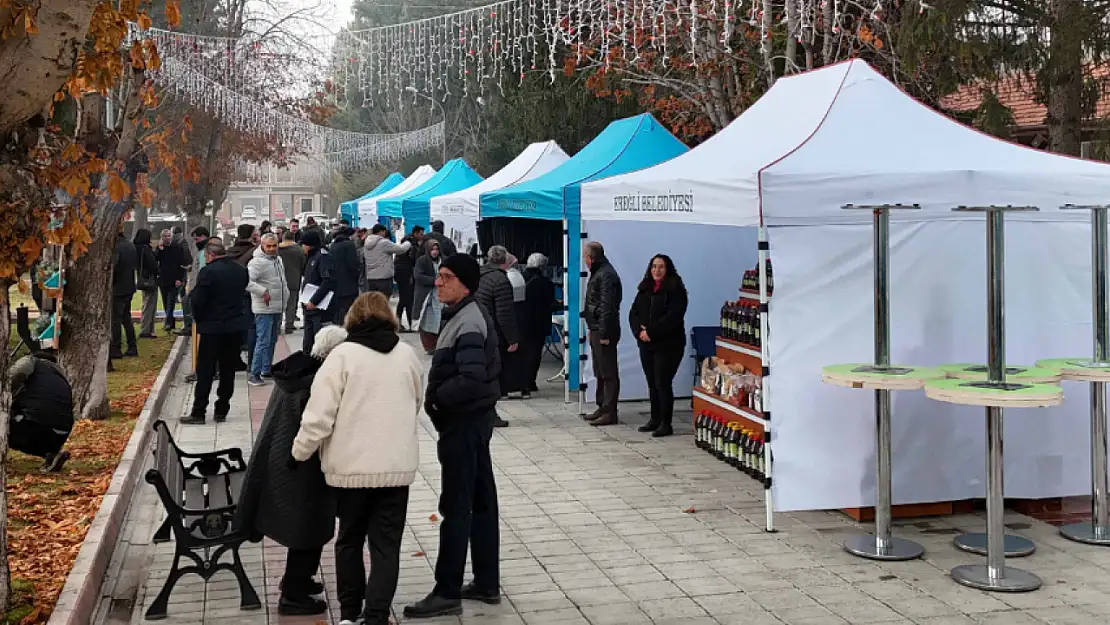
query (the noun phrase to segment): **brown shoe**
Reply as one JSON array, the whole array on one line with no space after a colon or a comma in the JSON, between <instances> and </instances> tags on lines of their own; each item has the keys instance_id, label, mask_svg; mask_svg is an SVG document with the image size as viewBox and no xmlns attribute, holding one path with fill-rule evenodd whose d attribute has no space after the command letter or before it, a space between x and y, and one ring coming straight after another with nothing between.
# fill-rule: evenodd
<instances>
[{"instance_id":1,"label":"brown shoe","mask_svg":"<svg viewBox=\"0 0 1110 625\"><path fill-rule=\"evenodd\" d=\"M587 414L580 415L583 420L588 422L596 419L600 418L601 414L601 410L599 409L591 413Z\"/></svg>"},{"instance_id":2,"label":"brown shoe","mask_svg":"<svg viewBox=\"0 0 1110 625\"><path fill-rule=\"evenodd\" d=\"M592 426L604 426L615 425L619 423L618 417L614 414L609 414L607 415L603 415L588 422Z\"/></svg>"}]
</instances>

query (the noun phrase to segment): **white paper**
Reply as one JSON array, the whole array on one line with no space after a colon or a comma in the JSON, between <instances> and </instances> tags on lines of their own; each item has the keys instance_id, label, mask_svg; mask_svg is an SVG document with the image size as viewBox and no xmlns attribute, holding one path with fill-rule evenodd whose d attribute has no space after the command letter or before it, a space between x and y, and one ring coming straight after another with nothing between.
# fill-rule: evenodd
<instances>
[{"instance_id":1,"label":"white paper","mask_svg":"<svg viewBox=\"0 0 1110 625\"><path fill-rule=\"evenodd\" d=\"M318 289L317 285L308 284L304 284L301 291L299 301L302 304L307 304L316 293ZM334 292L329 292L316 307L325 310L329 307Z\"/></svg>"}]
</instances>

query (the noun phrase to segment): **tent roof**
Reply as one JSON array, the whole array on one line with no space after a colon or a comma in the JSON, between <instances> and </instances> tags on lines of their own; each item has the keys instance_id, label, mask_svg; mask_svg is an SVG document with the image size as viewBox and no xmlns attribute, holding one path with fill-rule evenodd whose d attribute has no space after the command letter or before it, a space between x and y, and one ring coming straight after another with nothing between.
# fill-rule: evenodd
<instances>
[{"instance_id":1,"label":"tent roof","mask_svg":"<svg viewBox=\"0 0 1110 625\"><path fill-rule=\"evenodd\" d=\"M917 102L859 59L778 80L771 90L725 129L689 153L647 170L584 185L582 192L584 218L678 221L744 226L767 225L869 222L870 214L841 210L842 204L920 203L922 210L894 214L893 219L982 219L971 215L951 213L952 206L990 204L1038 205L1041 211L1013 216L1020 219L1088 219L1084 214L1058 212L1059 204L1103 204L1110 195L1110 165L1051 154L1012 144L973 130Z\"/></svg>"},{"instance_id":2,"label":"tent roof","mask_svg":"<svg viewBox=\"0 0 1110 625\"><path fill-rule=\"evenodd\" d=\"M400 184L388 191L377 196L360 201L359 204L367 203L371 203L376 216L381 214L379 208L381 201L401 195L417 187L422 184L437 173L435 168L428 165L422 165L415 170ZM396 215L390 215L399 217L400 213Z\"/></svg>"},{"instance_id":3,"label":"tent roof","mask_svg":"<svg viewBox=\"0 0 1110 625\"><path fill-rule=\"evenodd\" d=\"M514 216L559 220L566 214L577 214L577 201L564 203L564 189L575 189L583 183L651 166L687 151L687 147L662 126L648 113L612 122L592 141L573 157L561 165L541 176L480 196L481 217Z\"/></svg>"},{"instance_id":4,"label":"tent roof","mask_svg":"<svg viewBox=\"0 0 1110 625\"><path fill-rule=\"evenodd\" d=\"M357 203L362 200L374 197L391 190L403 182L405 178L400 172L394 172L389 175L370 191L359 197L341 204L341 210L349 210L352 212L357 210Z\"/></svg>"},{"instance_id":5,"label":"tent roof","mask_svg":"<svg viewBox=\"0 0 1110 625\"><path fill-rule=\"evenodd\" d=\"M481 194L493 191L540 176L563 164L570 158L555 141L532 143L514 159L497 172L481 182L460 191L436 197L431 200L431 208L432 218L445 211L452 211L473 216L476 220L479 215L479 202Z\"/></svg>"},{"instance_id":6,"label":"tent roof","mask_svg":"<svg viewBox=\"0 0 1110 625\"><path fill-rule=\"evenodd\" d=\"M378 199L378 211L380 215L395 217L403 216L404 201L408 200L427 201L433 196L438 195L437 188L442 193L452 192L477 183L482 178L462 159L453 159L445 164L440 170L410 189Z\"/></svg>"}]
</instances>

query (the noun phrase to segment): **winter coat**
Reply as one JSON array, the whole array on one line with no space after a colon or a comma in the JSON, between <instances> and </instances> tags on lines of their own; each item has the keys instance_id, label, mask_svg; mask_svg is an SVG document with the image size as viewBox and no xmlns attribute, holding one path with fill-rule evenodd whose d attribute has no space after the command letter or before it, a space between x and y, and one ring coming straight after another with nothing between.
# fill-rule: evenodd
<instances>
[{"instance_id":1,"label":"winter coat","mask_svg":"<svg viewBox=\"0 0 1110 625\"><path fill-rule=\"evenodd\" d=\"M302 352L294 352L291 356L273 365L274 386L250 458L233 523L235 530L246 529L253 535L265 536L290 549L310 549L323 547L333 537L335 528L336 504L332 490L326 484L319 456L314 454L292 471L288 466L295 437L301 425L303 412L310 396L310 388L322 362Z\"/></svg>"},{"instance_id":2,"label":"winter coat","mask_svg":"<svg viewBox=\"0 0 1110 625\"><path fill-rule=\"evenodd\" d=\"M249 318L248 311L244 306L243 299L249 281L248 270L227 256L212 260L199 272L197 283L190 294L190 303L198 334L225 334L242 332L247 330Z\"/></svg>"},{"instance_id":3,"label":"winter coat","mask_svg":"<svg viewBox=\"0 0 1110 625\"><path fill-rule=\"evenodd\" d=\"M291 241L283 241L279 246L278 254L282 261L286 277L286 283L289 289L291 296L296 297L299 292L305 266L305 262L306 256L301 246Z\"/></svg>"},{"instance_id":4,"label":"winter coat","mask_svg":"<svg viewBox=\"0 0 1110 625\"><path fill-rule=\"evenodd\" d=\"M530 268L525 271L526 286L523 312L520 318L522 335L528 337L547 337L551 332L551 318L556 309L556 289L554 283L539 270Z\"/></svg>"},{"instance_id":5,"label":"winter coat","mask_svg":"<svg viewBox=\"0 0 1110 625\"><path fill-rule=\"evenodd\" d=\"M441 255L444 259L445 258L455 255L457 253L457 249L453 241L444 234L440 232L433 232L427 233L427 237L440 243Z\"/></svg>"},{"instance_id":6,"label":"winter coat","mask_svg":"<svg viewBox=\"0 0 1110 625\"><path fill-rule=\"evenodd\" d=\"M395 244L387 238L376 235L368 235L361 251L364 275L367 280L393 279L395 273L394 260L394 255L403 255L409 251L412 243Z\"/></svg>"},{"instance_id":7,"label":"winter coat","mask_svg":"<svg viewBox=\"0 0 1110 625\"><path fill-rule=\"evenodd\" d=\"M396 255L394 258L394 266L395 276L398 277L398 282L402 279L411 279L414 271L416 260L423 250L423 242L418 238L414 239L411 235L404 237L401 241L401 245L408 244L411 246L406 253Z\"/></svg>"},{"instance_id":8,"label":"winter coat","mask_svg":"<svg viewBox=\"0 0 1110 625\"><path fill-rule=\"evenodd\" d=\"M227 248L226 255L245 268L253 257L254 250L259 246L254 245L249 239L237 239L231 247Z\"/></svg>"},{"instance_id":9,"label":"winter coat","mask_svg":"<svg viewBox=\"0 0 1110 625\"><path fill-rule=\"evenodd\" d=\"M155 254L158 264L158 285L164 288L175 288L178 281L183 283L186 279L186 272L185 267L188 263L188 258L185 251L179 246L171 243L155 250Z\"/></svg>"},{"instance_id":10,"label":"winter coat","mask_svg":"<svg viewBox=\"0 0 1110 625\"><path fill-rule=\"evenodd\" d=\"M433 259L429 254L425 253L416 260L413 275L414 285L414 299L413 310L417 311L418 315L422 314L425 302L434 289L438 271L438 259Z\"/></svg>"},{"instance_id":11,"label":"winter coat","mask_svg":"<svg viewBox=\"0 0 1110 625\"><path fill-rule=\"evenodd\" d=\"M670 283L664 283L658 291L653 291L653 285L639 288L629 313L629 326L641 349L650 349L671 347L685 344L686 337L684 321L688 303L687 292L682 282L676 280ZM651 341L645 343L638 338L642 325L646 330Z\"/></svg>"},{"instance_id":12,"label":"winter coat","mask_svg":"<svg viewBox=\"0 0 1110 625\"><path fill-rule=\"evenodd\" d=\"M249 281L247 289L251 296L251 309L254 314L282 314L285 309L290 293L286 279L286 273L281 258L277 256L268 256L260 247L255 250L254 255L248 266ZM270 294L270 302L266 303L264 297L265 292Z\"/></svg>"},{"instance_id":13,"label":"winter coat","mask_svg":"<svg viewBox=\"0 0 1110 625\"><path fill-rule=\"evenodd\" d=\"M306 259L306 267L302 282L302 291L305 284L310 284L316 286L317 290L310 300L314 305L319 305L327 295L335 290L334 267L331 256L326 249L313 249Z\"/></svg>"},{"instance_id":14,"label":"winter coat","mask_svg":"<svg viewBox=\"0 0 1110 625\"><path fill-rule=\"evenodd\" d=\"M136 250L138 263L137 274L140 279L146 279L152 285L158 285L159 265L153 249L151 247L149 243L136 245Z\"/></svg>"},{"instance_id":15,"label":"winter coat","mask_svg":"<svg viewBox=\"0 0 1110 625\"><path fill-rule=\"evenodd\" d=\"M335 235L329 246L329 253L332 257L335 286L335 297L353 297L359 294L360 259L358 249L350 237L349 232L342 232Z\"/></svg>"},{"instance_id":16,"label":"winter coat","mask_svg":"<svg viewBox=\"0 0 1110 625\"><path fill-rule=\"evenodd\" d=\"M481 305L494 321L495 330L503 346L511 345L519 342L519 336L514 305L513 288L505 270L499 267L487 264L481 268L479 286L475 296L476 301Z\"/></svg>"},{"instance_id":17,"label":"winter coat","mask_svg":"<svg viewBox=\"0 0 1110 625\"><path fill-rule=\"evenodd\" d=\"M113 269L112 293L114 297L132 296L136 291L137 252L134 245L122 233L117 236L115 248L115 258Z\"/></svg>"},{"instance_id":18,"label":"winter coat","mask_svg":"<svg viewBox=\"0 0 1110 625\"><path fill-rule=\"evenodd\" d=\"M492 320L471 295L442 311L443 324L438 337L428 376L424 407L437 431L444 432L456 428L462 421L481 419L493 410L501 394L499 380L501 365L498 341Z\"/></svg>"},{"instance_id":19,"label":"winter coat","mask_svg":"<svg viewBox=\"0 0 1110 625\"><path fill-rule=\"evenodd\" d=\"M28 355L15 362L10 368L8 374L12 396L11 415L21 415L31 422L64 432L71 431L73 424L73 413L72 390L64 372L52 357L43 357Z\"/></svg>"},{"instance_id":20,"label":"winter coat","mask_svg":"<svg viewBox=\"0 0 1110 625\"><path fill-rule=\"evenodd\" d=\"M622 285L618 274L609 261L604 257L594 261L586 289L584 315L588 329L602 340L619 341L621 333L619 319L619 315L622 298Z\"/></svg>"},{"instance_id":21,"label":"winter coat","mask_svg":"<svg viewBox=\"0 0 1110 625\"><path fill-rule=\"evenodd\" d=\"M194 244L197 248L196 252L192 257L192 262L191 267L187 275L186 290L191 291L196 283L201 269L207 264L204 249L207 244L207 239L203 242L198 244Z\"/></svg>"},{"instance_id":22,"label":"winter coat","mask_svg":"<svg viewBox=\"0 0 1110 625\"><path fill-rule=\"evenodd\" d=\"M319 450L327 485L337 488L375 488L409 486L414 480L419 466L418 424L423 388L422 365L414 350L406 343L396 342L390 350L384 352L347 340L329 353L313 382L311 394L292 448L293 458L305 460Z\"/></svg>"}]
</instances>

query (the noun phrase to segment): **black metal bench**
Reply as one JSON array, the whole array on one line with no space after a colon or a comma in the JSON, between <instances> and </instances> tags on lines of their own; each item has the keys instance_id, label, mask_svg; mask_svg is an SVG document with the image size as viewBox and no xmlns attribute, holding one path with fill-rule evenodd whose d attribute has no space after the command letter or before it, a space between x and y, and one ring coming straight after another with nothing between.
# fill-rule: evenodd
<instances>
[{"instance_id":1,"label":"black metal bench","mask_svg":"<svg viewBox=\"0 0 1110 625\"><path fill-rule=\"evenodd\" d=\"M154 486L167 513L168 517L159 532L166 540L172 532L175 543L174 559L165 584L146 612L148 621L166 618L168 600L177 581L187 573L194 573L207 580L219 571L226 570L234 573L239 584L242 610L261 609L261 602L245 572L238 549L249 537L246 531L234 531L231 526L246 469L241 450L233 449L204 453L187 453L180 450L163 420L154 424L156 443L154 452L155 466L146 473L145 480ZM231 563L219 561L230 551ZM182 557L189 559L193 564L180 566Z\"/></svg>"}]
</instances>

